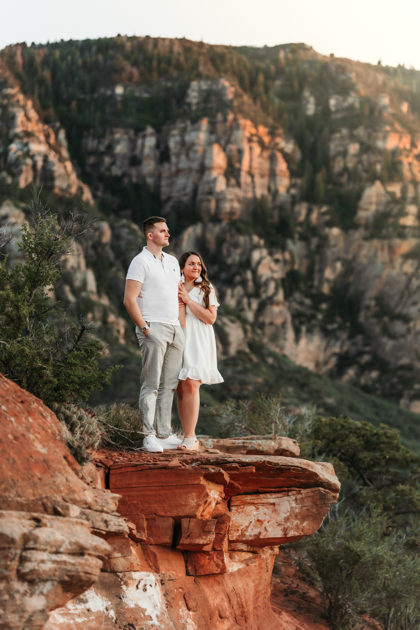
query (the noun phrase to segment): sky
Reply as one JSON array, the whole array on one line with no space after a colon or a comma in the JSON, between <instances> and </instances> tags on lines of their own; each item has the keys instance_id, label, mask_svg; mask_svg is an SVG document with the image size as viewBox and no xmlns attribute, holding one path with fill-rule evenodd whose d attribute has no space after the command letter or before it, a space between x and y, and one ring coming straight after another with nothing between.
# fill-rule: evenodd
<instances>
[{"instance_id":1,"label":"sky","mask_svg":"<svg viewBox=\"0 0 420 630\"><path fill-rule=\"evenodd\" d=\"M396 66L400 63L420 70L420 0L317 0L71 0L0 0L0 48L19 42L40 43L72 39L76 40L121 35L153 36L186 38L216 44L267 46L293 42L304 42L319 52L376 64L380 59L383 64Z\"/></svg>"}]
</instances>

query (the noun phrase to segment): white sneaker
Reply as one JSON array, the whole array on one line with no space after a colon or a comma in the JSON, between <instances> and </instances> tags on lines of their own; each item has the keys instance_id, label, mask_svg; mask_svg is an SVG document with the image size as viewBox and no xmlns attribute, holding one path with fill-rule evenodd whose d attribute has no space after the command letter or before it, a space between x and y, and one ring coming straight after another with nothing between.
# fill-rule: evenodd
<instances>
[{"instance_id":1,"label":"white sneaker","mask_svg":"<svg viewBox=\"0 0 420 630\"><path fill-rule=\"evenodd\" d=\"M158 443L166 450L177 449L178 447L182 442L183 441L174 434L171 435L165 438L156 438Z\"/></svg>"},{"instance_id":2,"label":"white sneaker","mask_svg":"<svg viewBox=\"0 0 420 630\"><path fill-rule=\"evenodd\" d=\"M157 452L163 452L163 449L164 450L162 446L159 442L154 434L151 434L146 437L143 442L143 449L147 451L148 452L156 453Z\"/></svg>"}]
</instances>

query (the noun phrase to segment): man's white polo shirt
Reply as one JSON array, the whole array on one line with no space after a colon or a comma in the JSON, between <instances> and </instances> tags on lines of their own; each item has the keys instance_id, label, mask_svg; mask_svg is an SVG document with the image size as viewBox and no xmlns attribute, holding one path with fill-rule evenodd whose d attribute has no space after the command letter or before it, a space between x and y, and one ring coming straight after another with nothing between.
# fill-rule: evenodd
<instances>
[{"instance_id":1,"label":"man's white polo shirt","mask_svg":"<svg viewBox=\"0 0 420 630\"><path fill-rule=\"evenodd\" d=\"M178 284L180 280L180 268L176 258L162 251L162 262L144 247L141 253L133 259L127 273L127 279L143 283L137 301L142 314L146 322L167 323L175 326L179 326Z\"/></svg>"}]
</instances>

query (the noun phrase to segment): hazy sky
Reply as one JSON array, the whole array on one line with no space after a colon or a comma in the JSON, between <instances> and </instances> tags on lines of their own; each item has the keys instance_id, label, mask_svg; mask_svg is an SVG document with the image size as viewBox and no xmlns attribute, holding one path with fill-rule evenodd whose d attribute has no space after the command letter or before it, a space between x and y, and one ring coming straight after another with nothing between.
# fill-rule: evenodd
<instances>
[{"instance_id":1,"label":"hazy sky","mask_svg":"<svg viewBox=\"0 0 420 630\"><path fill-rule=\"evenodd\" d=\"M220 44L267 46L292 42L303 42L314 47L318 52L375 63L380 59L383 64L396 65L400 63L420 69L420 0L307 0L63 0L0 0L0 47L23 41L41 43L60 40L94 38L119 34L180 37Z\"/></svg>"}]
</instances>

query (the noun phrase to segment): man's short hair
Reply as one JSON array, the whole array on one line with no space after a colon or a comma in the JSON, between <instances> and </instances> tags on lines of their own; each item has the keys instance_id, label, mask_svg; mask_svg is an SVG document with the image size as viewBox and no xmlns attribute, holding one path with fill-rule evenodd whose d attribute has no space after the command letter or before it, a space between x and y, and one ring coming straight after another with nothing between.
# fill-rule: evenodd
<instances>
[{"instance_id":1,"label":"man's short hair","mask_svg":"<svg viewBox=\"0 0 420 630\"><path fill-rule=\"evenodd\" d=\"M149 229L157 223L162 223L162 222L166 223L166 219L161 217L156 216L150 217L143 222L142 226L143 232L147 240L147 233L151 231L153 231Z\"/></svg>"}]
</instances>

